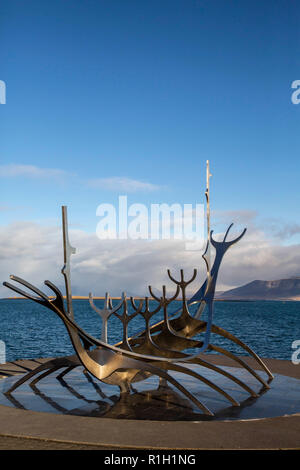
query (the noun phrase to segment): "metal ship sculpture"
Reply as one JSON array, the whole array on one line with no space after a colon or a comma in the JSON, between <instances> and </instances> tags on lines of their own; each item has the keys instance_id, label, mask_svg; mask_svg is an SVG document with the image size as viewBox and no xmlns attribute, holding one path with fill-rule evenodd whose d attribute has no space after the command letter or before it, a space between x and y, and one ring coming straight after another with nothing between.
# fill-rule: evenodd
<instances>
[{"instance_id":1,"label":"metal ship sculpture","mask_svg":"<svg viewBox=\"0 0 300 470\"><path fill-rule=\"evenodd\" d=\"M90 305L100 316L102 325L100 340L89 334L76 323L73 312L70 276L70 256L76 252L70 244L68 234L67 209L64 205L62 209L63 229L64 263L62 271L64 277L66 292L66 303L62 292L51 282L47 280L43 283L53 291L54 296L49 297L43 292L20 277L9 276L16 283L3 282L5 286L17 293L46 307L60 317L67 330L75 352L72 356L54 358L42 364L18 379L6 393L10 394L24 383L30 380L31 387L48 375L59 370L57 378L61 379L73 369L82 365L85 372L99 381L119 386L121 395L133 393L133 383L145 380L150 376L158 376L160 386L169 384L192 402L197 408L207 415L213 416L213 412L189 390L184 380L179 380L174 372L180 373L187 377L191 377L198 383L203 383L221 395L233 406L240 406L239 402L226 390L193 369L193 365L201 366L201 371L209 370L228 379L248 393L250 397L258 397L258 393L248 384L228 371L210 362L208 352L214 352L226 356L245 370L259 383L263 391L269 388L273 375L265 364L254 351L238 338L213 322L214 297L218 273L223 258L228 249L244 236L246 229L236 238L230 241L227 240L232 224L228 227L222 242L216 241L210 228L209 197L209 168L207 164L207 187L206 191L208 239L205 252L202 256L206 265L206 278L201 286L191 298L187 299L187 288L196 278L197 272L196 268L189 280L181 269L180 278L176 280L168 269L168 276L175 286L173 294L168 294L165 285L158 296L149 285L149 296L142 299L128 298L124 292L119 303L113 305L111 297L106 293L103 308L96 307L91 293L89 297ZM254 359L259 369L266 374L265 378L240 357L212 342L212 333L233 342ZM122 324L122 337L117 344L109 344L108 339L109 318L116 316ZM146 325L143 331L129 338L128 331L129 323L137 316L142 317ZM153 324L152 318L163 311L163 319ZM170 306L175 301L180 307L170 313ZM215 248L215 257L211 264L210 246ZM206 306L208 314L205 322L202 315ZM194 338L202 332L203 339ZM196 309L196 313L191 313L192 304ZM18 285L24 286L28 291L21 289ZM192 353L184 352L192 349Z\"/></svg>"}]
</instances>

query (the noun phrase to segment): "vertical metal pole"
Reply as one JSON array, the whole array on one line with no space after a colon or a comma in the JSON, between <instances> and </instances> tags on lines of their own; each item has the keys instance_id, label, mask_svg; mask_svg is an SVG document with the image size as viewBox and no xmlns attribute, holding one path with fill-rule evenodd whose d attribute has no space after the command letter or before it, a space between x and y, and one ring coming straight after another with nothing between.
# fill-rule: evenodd
<instances>
[{"instance_id":1,"label":"vertical metal pole","mask_svg":"<svg viewBox=\"0 0 300 470\"><path fill-rule=\"evenodd\" d=\"M208 272L210 272L211 264L211 249L209 241L210 239L210 178L212 175L210 172L209 164L209 160L207 160L206 165L206 189L205 193L206 199L207 219L207 241L208 245L207 252Z\"/></svg>"},{"instance_id":2,"label":"vertical metal pole","mask_svg":"<svg viewBox=\"0 0 300 470\"><path fill-rule=\"evenodd\" d=\"M64 263L64 265L61 271L64 277L65 281L66 294L67 306L67 312L73 319L74 315L72 301L71 283L70 274L70 256L76 253L76 249L71 246L69 241L68 232L67 208L68 206L62 206L62 217L63 239Z\"/></svg>"},{"instance_id":3,"label":"vertical metal pole","mask_svg":"<svg viewBox=\"0 0 300 470\"><path fill-rule=\"evenodd\" d=\"M206 289L208 289L210 284L211 278L210 274L211 268L211 255L210 232L210 179L211 175L209 165L209 159L206 162L206 189L205 193L206 201L207 226L207 240L205 253L202 255L205 260L207 264L207 280ZM194 317L195 319L199 319L203 312L206 304L204 301L201 301L199 306Z\"/></svg>"}]
</instances>

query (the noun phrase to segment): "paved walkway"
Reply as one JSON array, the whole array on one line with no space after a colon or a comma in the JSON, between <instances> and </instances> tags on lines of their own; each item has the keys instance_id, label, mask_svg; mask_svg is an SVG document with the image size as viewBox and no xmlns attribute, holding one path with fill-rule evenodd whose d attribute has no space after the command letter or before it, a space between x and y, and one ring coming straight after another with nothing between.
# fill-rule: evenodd
<instances>
[{"instance_id":1,"label":"paved walkway","mask_svg":"<svg viewBox=\"0 0 300 470\"><path fill-rule=\"evenodd\" d=\"M0 450L111 450L111 448L104 447L100 445L99 446L91 445L75 444L59 442L49 441L44 441L39 439L11 437L0 436Z\"/></svg>"},{"instance_id":2,"label":"paved walkway","mask_svg":"<svg viewBox=\"0 0 300 470\"><path fill-rule=\"evenodd\" d=\"M300 414L291 416L253 420L202 422L188 422L146 421L105 419L65 415L60 415L16 409L0 405L0 448L23 449L64 449L148 449L284 449L300 449ZM23 373L36 367L47 359L25 360L6 364L0 367L0 375L7 376ZM272 359L265 359L266 363L274 373L286 375L300 379L300 365L296 366L289 361L283 361ZM222 365L232 365L232 362L221 356L215 355L210 355L210 361ZM253 366L253 360L247 358L247 362Z\"/></svg>"}]
</instances>

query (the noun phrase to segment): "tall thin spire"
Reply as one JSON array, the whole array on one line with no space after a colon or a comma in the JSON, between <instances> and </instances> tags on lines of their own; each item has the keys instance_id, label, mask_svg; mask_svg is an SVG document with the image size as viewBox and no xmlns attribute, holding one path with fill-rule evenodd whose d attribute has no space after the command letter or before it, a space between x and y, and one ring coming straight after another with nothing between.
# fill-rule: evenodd
<instances>
[{"instance_id":1,"label":"tall thin spire","mask_svg":"<svg viewBox=\"0 0 300 470\"><path fill-rule=\"evenodd\" d=\"M207 160L206 163L206 189L205 193L206 199L206 204L207 224L207 245L208 243L207 250L207 259L209 270L210 272L211 262L211 257L209 239L210 241L210 178L212 175L210 172L209 164L209 160Z\"/></svg>"},{"instance_id":2,"label":"tall thin spire","mask_svg":"<svg viewBox=\"0 0 300 470\"><path fill-rule=\"evenodd\" d=\"M67 306L67 311L69 315L73 318L74 314L73 312L72 299L71 285L70 274L70 256L76 252L76 249L72 247L69 241L68 232L67 210L67 206L62 206L62 216L63 238L64 261L64 265L61 271L64 277L65 281L66 294Z\"/></svg>"}]
</instances>

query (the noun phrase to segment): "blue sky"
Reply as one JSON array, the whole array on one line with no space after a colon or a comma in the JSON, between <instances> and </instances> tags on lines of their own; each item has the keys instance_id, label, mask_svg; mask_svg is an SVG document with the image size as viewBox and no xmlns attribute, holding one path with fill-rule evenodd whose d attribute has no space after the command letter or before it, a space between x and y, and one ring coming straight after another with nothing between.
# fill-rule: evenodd
<instances>
[{"instance_id":1,"label":"blue sky","mask_svg":"<svg viewBox=\"0 0 300 470\"><path fill-rule=\"evenodd\" d=\"M103 187L91 188L85 181L97 178L125 177L159 186L161 190L136 192L130 196L133 202L201 202L203 196L205 161L210 158L213 173L212 186L213 207L218 210L254 210L267 217L280 217L292 221L299 220L300 194L298 189L300 172L299 145L300 106L291 104L291 82L300 78L300 5L293 1L208 1L184 0L144 1L82 1L24 1L10 0L1 2L1 78L7 85L7 104L0 106L1 132L1 165L5 166L1 174L1 206L15 208L1 212L2 221L56 219L61 204L68 204L76 222L91 230L96 222L95 209L102 202L116 202L119 190L109 191ZM5 176L6 165L12 164L63 170L61 177L35 178L20 172L19 176Z\"/></svg>"},{"instance_id":2,"label":"blue sky","mask_svg":"<svg viewBox=\"0 0 300 470\"><path fill-rule=\"evenodd\" d=\"M5 81L7 89L6 105L0 105L0 226L23 221L56 226L60 223L60 205L69 205L69 223L89 233L94 233L97 225L96 208L101 203L117 203L119 194L128 194L129 203L204 203L205 163L209 158L213 175L211 182L213 209L221 213L229 211L228 222L251 222L253 218L292 235L282 238L281 244L299 243L300 237L300 143L299 138L300 106L291 103L291 83L300 78L300 4L296 1L275 1L125 0L63 0L39 1L3 0L1 4L0 31L0 79ZM120 190L120 180L126 185Z\"/></svg>"}]
</instances>

